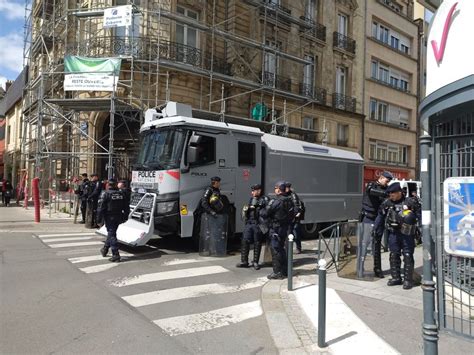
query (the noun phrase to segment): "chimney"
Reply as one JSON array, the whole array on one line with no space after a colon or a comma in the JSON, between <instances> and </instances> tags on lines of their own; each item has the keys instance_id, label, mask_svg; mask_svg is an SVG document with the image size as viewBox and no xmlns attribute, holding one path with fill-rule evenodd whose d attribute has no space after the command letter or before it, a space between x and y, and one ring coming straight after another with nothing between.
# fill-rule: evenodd
<instances>
[{"instance_id":1,"label":"chimney","mask_svg":"<svg viewBox=\"0 0 474 355\"><path fill-rule=\"evenodd\" d=\"M8 90L13 83L13 80L7 80L5 84L5 91L9 91Z\"/></svg>"}]
</instances>

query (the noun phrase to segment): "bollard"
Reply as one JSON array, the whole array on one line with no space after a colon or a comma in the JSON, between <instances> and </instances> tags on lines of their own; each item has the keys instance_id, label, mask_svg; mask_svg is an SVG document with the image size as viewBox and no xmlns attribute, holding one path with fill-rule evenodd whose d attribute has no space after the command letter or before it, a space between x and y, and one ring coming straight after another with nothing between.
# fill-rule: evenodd
<instances>
[{"instance_id":1,"label":"bollard","mask_svg":"<svg viewBox=\"0 0 474 355\"><path fill-rule=\"evenodd\" d=\"M322 259L318 261L318 279L319 277L318 286L319 293L318 302L318 347L323 348L327 346L325 341L326 313L326 260Z\"/></svg>"},{"instance_id":2,"label":"bollard","mask_svg":"<svg viewBox=\"0 0 474 355\"><path fill-rule=\"evenodd\" d=\"M35 177L32 182L32 189L33 195L35 222L38 223L40 222L40 206L39 187L39 178Z\"/></svg>"},{"instance_id":3,"label":"bollard","mask_svg":"<svg viewBox=\"0 0 474 355\"><path fill-rule=\"evenodd\" d=\"M289 233L288 238L288 253L287 257L288 261L287 270L288 291L292 291L293 289L293 251L294 235Z\"/></svg>"}]
</instances>

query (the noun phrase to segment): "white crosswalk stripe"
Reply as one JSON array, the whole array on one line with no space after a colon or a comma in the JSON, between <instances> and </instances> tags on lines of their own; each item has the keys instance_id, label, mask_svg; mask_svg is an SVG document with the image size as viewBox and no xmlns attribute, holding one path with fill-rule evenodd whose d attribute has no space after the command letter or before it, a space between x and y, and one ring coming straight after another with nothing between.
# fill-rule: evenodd
<instances>
[{"instance_id":1,"label":"white crosswalk stripe","mask_svg":"<svg viewBox=\"0 0 474 355\"><path fill-rule=\"evenodd\" d=\"M162 264L165 266L171 266L187 264L193 263L206 262L218 260L222 259L220 258L207 257L207 258L204 257L200 259L176 259L168 261Z\"/></svg>"},{"instance_id":2,"label":"white crosswalk stripe","mask_svg":"<svg viewBox=\"0 0 474 355\"><path fill-rule=\"evenodd\" d=\"M67 259L73 264L93 261L97 261L104 260L104 256L103 258L102 255L93 255L91 256L75 257ZM134 254L132 254L124 252L121 251L120 254L121 256L130 257L134 256Z\"/></svg>"},{"instance_id":3,"label":"white crosswalk stripe","mask_svg":"<svg viewBox=\"0 0 474 355\"><path fill-rule=\"evenodd\" d=\"M259 301L254 301L245 303L201 313L187 315L154 320L154 323L164 330L169 336L174 336L204 331L214 329L237 323L253 318L261 316L263 312Z\"/></svg>"},{"instance_id":4,"label":"white crosswalk stripe","mask_svg":"<svg viewBox=\"0 0 474 355\"><path fill-rule=\"evenodd\" d=\"M107 262L109 263L91 266L78 269L81 270L81 271L88 274L101 272L104 271L109 270L121 264L116 262L112 263L113 262Z\"/></svg>"},{"instance_id":5,"label":"white crosswalk stripe","mask_svg":"<svg viewBox=\"0 0 474 355\"><path fill-rule=\"evenodd\" d=\"M49 247L54 248L58 248L73 247L82 246L99 245L103 245L104 243L100 241L91 241L87 242L83 242L67 243L52 244L48 244Z\"/></svg>"},{"instance_id":6,"label":"white crosswalk stripe","mask_svg":"<svg viewBox=\"0 0 474 355\"><path fill-rule=\"evenodd\" d=\"M144 306L189 298L194 298L212 295L228 293L233 293L262 286L266 283L266 278L259 278L257 280L239 285L221 284L216 283L175 288L138 294L122 297L126 302L135 307L140 307Z\"/></svg>"},{"instance_id":7,"label":"white crosswalk stripe","mask_svg":"<svg viewBox=\"0 0 474 355\"><path fill-rule=\"evenodd\" d=\"M205 267L178 270L161 272L146 274L130 277L119 279L111 282L111 286L122 287L145 283L167 280L201 276L229 272L229 270L221 266L209 266Z\"/></svg>"},{"instance_id":8,"label":"white crosswalk stripe","mask_svg":"<svg viewBox=\"0 0 474 355\"><path fill-rule=\"evenodd\" d=\"M48 238L45 240L43 240L43 242L48 243L58 242L69 241L76 241L85 240L89 240L93 238L92 236L79 236L77 237L71 237L53 238Z\"/></svg>"},{"instance_id":9,"label":"white crosswalk stripe","mask_svg":"<svg viewBox=\"0 0 474 355\"><path fill-rule=\"evenodd\" d=\"M53 234L41 234L37 236L42 239L45 238L64 237L86 236L92 236L96 235L95 233L91 232L86 232L82 233L71 233Z\"/></svg>"}]
</instances>

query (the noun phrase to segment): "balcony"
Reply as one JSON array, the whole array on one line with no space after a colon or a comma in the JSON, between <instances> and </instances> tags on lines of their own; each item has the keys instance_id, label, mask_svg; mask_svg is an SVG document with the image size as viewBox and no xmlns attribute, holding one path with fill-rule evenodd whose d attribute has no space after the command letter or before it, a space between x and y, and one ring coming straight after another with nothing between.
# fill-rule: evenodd
<instances>
[{"instance_id":1,"label":"balcony","mask_svg":"<svg viewBox=\"0 0 474 355\"><path fill-rule=\"evenodd\" d=\"M326 42L326 27L318 23L311 19L301 15L300 19L306 23L309 27L309 29L304 26L300 25L300 32L306 36L314 38L323 42Z\"/></svg>"},{"instance_id":2,"label":"balcony","mask_svg":"<svg viewBox=\"0 0 474 355\"><path fill-rule=\"evenodd\" d=\"M355 40L340 33L334 31L333 36L333 47L343 50L346 52L350 53L355 54L356 44Z\"/></svg>"},{"instance_id":3,"label":"balcony","mask_svg":"<svg viewBox=\"0 0 474 355\"><path fill-rule=\"evenodd\" d=\"M283 76L274 74L275 73L265 71L264 73L263 71L263 79L262 84L268 86L285 91L291 91L291 79Z\"/></svg>"},{"instance_id":4,"label":"balcony","mask_svg":"<svg viewBox=\"0 0 474 355\"><path fill-rule=\"evenodd\" d=\"M321 104L326 105L327 97L327 93L326 89L321 88L317 87L313 87L313 85L310 85L302 83L299 86L299 91L300 95L305 96L312 99Z\"/></svg>"},{"instance_id":5,"label":"balcony","mask_svg":"<svg viewBox=\"0 0 474 355\"><path fill-rule=\"evenodd\" d=\"M410 91L408 87L406 88L403 87L398 85L393 84L390 82L376 78L372 76L371 79L376 82L380 84L394 89L405 93L410 94Z\"/></svg>"},{"instance_id":6,"label":"balcony","mask_svg":"<svg viewBox=\"0 0 474 355\"><path fill-rule=\"evenodd\" d=\"M232 65L221 58L215 57L211 63L211 54L207 54L204 61L204 69L211 71L211 65L212 63L212 71L222 74L227 75L232 75L231 70Z\"/></svg>"},{"instance_id":7,"label":"balcony","mask_svg":"<svg viewBox=\"0 0 474 355\"><path fill-rule=\"evenodd\" d=\"M356 111L356 100L355 98L338 93L333 93L332 96L332 100L333 106L334 108L343 110L355 113Z\"/></svg>"},{"instance_id":8,"label":"balcony","mask_svg":"<svg viewBox=\"0 0 474 355\"><path fill-rule=\"evenodd\" d=\"M291 10L279 4L274 3L269 0L260 0L263 6L260 7L260 16L262 17L266 16L268 20L274 20L278 19L278 22L285 25L289 27L291 23Z\"/></svg>"}]
</instances>

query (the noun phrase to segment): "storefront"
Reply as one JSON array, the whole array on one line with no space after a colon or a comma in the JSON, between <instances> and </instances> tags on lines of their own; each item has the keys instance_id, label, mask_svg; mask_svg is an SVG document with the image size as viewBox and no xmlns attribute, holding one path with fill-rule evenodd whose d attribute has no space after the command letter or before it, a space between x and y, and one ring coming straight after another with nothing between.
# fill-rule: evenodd
<instances>
[{"instance_id":1,"label":"storefront","mask_svg":"<svg viewBox=\"0 0 474 355\"><path fill-rule=\"evenodd\" d=\"M364 169L364 185L371 181L377 180L381 174L385 171L389 171L394 177L394 178L400 180L404 180L402 179L408 180L410 175L410 171L406 170L398 169L382 169L379 167L374 167L366 166Z\"/></svg>"}]
</instances>

